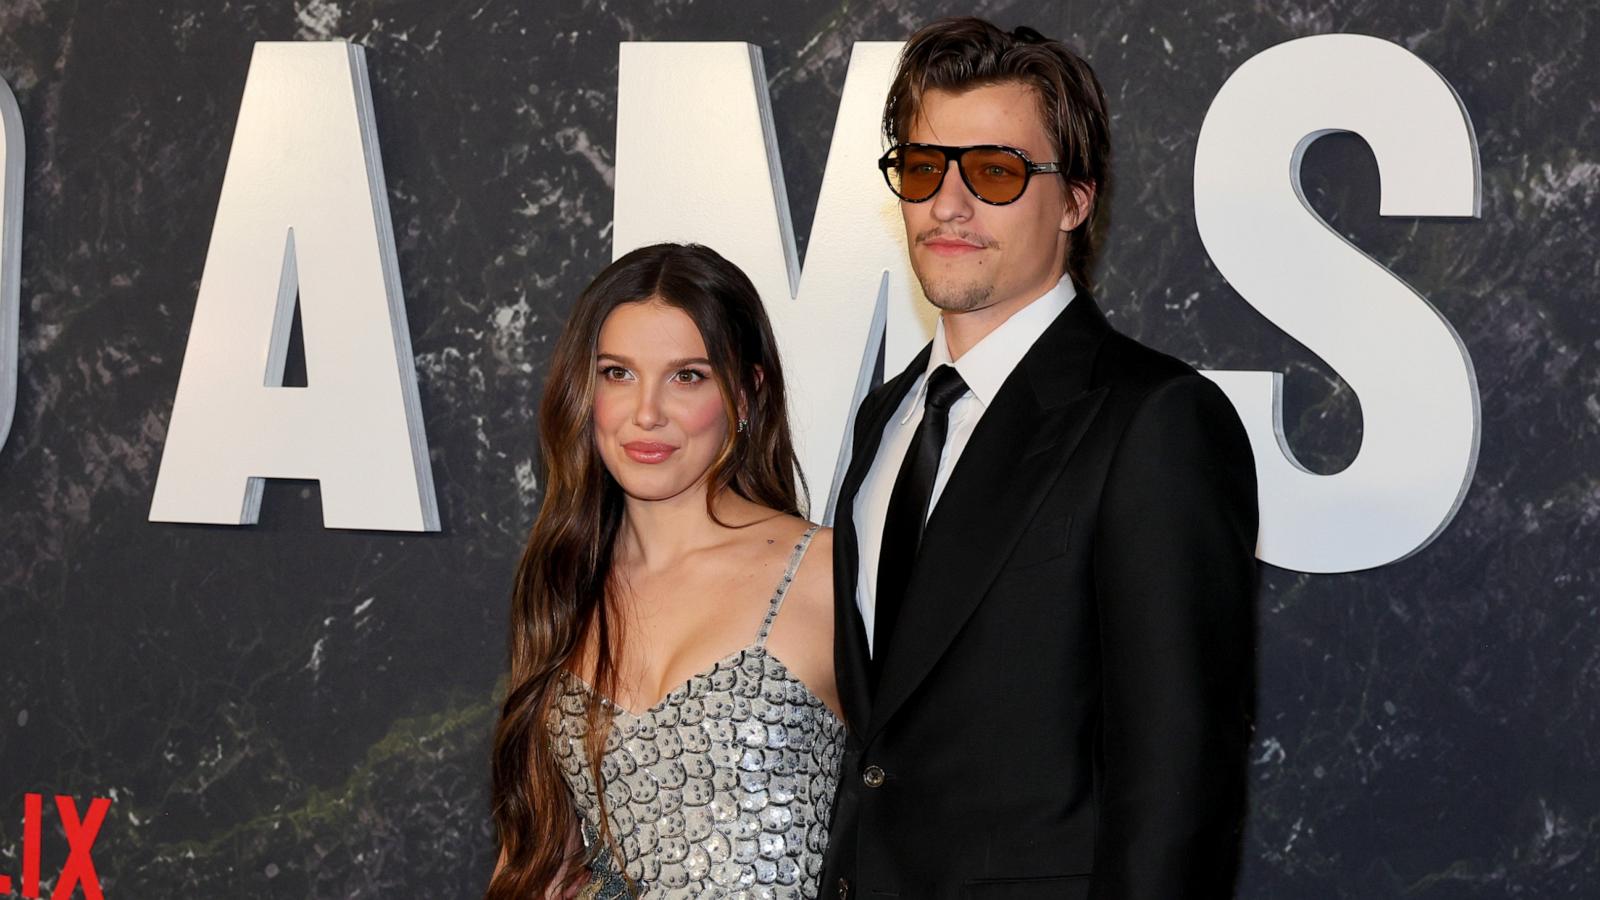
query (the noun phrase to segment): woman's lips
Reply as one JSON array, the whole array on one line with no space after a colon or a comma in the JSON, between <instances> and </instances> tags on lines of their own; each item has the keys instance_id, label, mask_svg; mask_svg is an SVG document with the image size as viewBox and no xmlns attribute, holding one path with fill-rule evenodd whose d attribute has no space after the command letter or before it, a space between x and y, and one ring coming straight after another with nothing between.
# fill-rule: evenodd
<instances>
[{"instance_id":1,"label":"woman's lips","mask_svg":"<svg viewBox=\"0 0 1600 900\"><path fill-rule=\"evenodd\" d=\"M658 464L666 461L678 448L673 445L654 442L630 442L623 445L624 452L634 461L647 464Z\"/></svg>"}]
</instances>

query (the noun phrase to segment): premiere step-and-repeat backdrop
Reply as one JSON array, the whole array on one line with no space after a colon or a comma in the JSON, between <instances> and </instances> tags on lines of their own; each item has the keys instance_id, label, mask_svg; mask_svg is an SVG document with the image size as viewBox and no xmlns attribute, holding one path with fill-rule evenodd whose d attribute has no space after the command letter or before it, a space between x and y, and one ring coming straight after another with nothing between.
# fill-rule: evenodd
<instances>
[{"instance_id":1,"label":"premiere step-and-repeat backdrop","mask_svg":"<svg viewBox=\"0 0 1600 900\"><path fill-rule=\"evenodd\" d=\"M894 202L875 167L882 99L901 39L934 16L968 12L1066 39L1097 68L1113 115L1114 174L1096 294L1116 326L1195 365L1223 385L1250 431L1262 483L1259 710L1241 898L1582 896L1600 877L1600 496L1599 11L1583 3L995 3L467 2L73 3L37 0L0 11L0 896L467 897L481 893L493 863L486 762L502 674L511 570L541 498L534 415L552 343L576 294L612 256L657 239L704 241L746 268L766 299L783 351L814 519L828 520L850 412L881 366L896 372L930 336L932 319L907 266Z\"/></svg>"}]
</instances>

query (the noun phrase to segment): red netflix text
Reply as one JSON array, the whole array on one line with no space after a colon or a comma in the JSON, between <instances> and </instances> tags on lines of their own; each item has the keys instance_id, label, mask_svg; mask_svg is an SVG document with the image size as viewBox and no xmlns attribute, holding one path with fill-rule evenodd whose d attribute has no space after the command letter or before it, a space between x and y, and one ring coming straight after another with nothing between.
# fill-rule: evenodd
<instances>
[{"instance_id":1,"label":"red netflix text","mask_svg":"<svg viewBox=\"0 0 1600 900\"><path fill-rule=\"evenodd\" d=\"M86 815L80 817L74 798L57 794L55 804L69 848L69 853L50 896L51 900L68 900L80 886L86 900L103 900L103 895L91 855L91 850L111 804L111 799L92 798ZM40 898L41 843L43 811L43 794L29 793L24 796L24 825L20 884L21 896L25 898ZM0 874L0 895L13 893L13 881L10 875Z\"/></svg>"}]
</instances>

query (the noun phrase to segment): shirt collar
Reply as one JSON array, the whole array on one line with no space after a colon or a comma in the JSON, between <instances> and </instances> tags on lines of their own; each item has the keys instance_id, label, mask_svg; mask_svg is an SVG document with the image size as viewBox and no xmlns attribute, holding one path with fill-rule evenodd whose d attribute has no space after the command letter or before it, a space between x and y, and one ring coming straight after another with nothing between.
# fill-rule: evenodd
<instances>
[{"instance_id":1,"label":"shirt collar","mask_svg":"<svg viewBox=\"0 0 1600 900\"><path fill-rule=\"evenodd\" d=\"M1003 384L1029 349L1075 296L1075 288L1069 276L1064 275L1053 288L1012 315L967 351L959 361L951 362L945 335L944 322L942 315L935 330L927 366L916 392L916 399L906 414L923 406L928 376L941 365L952 365L968 386L970 392L986 410Z\"/></svg>"}]
</instances>

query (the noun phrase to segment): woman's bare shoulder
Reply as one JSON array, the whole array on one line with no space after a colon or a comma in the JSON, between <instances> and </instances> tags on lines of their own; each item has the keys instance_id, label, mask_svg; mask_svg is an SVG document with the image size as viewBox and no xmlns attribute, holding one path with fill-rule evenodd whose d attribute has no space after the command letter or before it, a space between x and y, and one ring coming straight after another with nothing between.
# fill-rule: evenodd
<instances>
[{"instance_id":1,"label":"woman's bare shoulder","mask_svg":"<svg viewBox=\"0 0 1600 900\"><path fill-rule=\"evenodd\" d=\"M810 610L810 615L825 616L830 625L833 595L833 528L820 527L812 537L795 577L791 590L791 598Z\"/></svg>"},{"instance_id":2,"label":"woman's bare shoulder","mask_svg":"<svg viewBox=\"0 0 1600 900\"><path fill-rule=\"evenodd\" d=\"M831 573L831 566L833 555L833 539L834 529L826 526L820 526L812 538L807 553L807 561L815 557L823 563L823 567Z\"/></svg>"}]
</instances>

